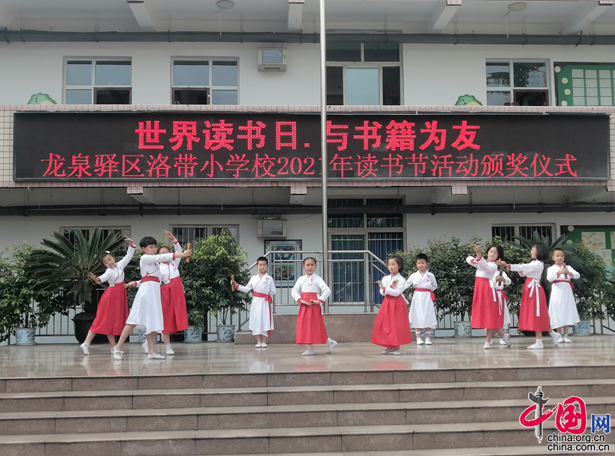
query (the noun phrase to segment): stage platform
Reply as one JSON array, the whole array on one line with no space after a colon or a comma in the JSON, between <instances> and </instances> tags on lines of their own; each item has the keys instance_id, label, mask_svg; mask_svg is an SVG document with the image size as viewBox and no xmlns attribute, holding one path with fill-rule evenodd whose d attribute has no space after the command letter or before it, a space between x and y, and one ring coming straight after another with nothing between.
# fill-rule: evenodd
<instances>
[{"instance_id":1,"label":"stage platform","mask_svg":"<svg viewBox=\"0 0 615 456\"><path fill-rule=\"evenodd\" d=\"M235 345L230 343L172 344L176 354L163 360L147 360L138 343L126 344L124 348L126 352L122 361L114 361L108 345L91 345L91 355L85 356L77 344L21 346L0 346L1 379L20 378L174 375L262 373L282 373L312 371L335 372L399 370L404 371L486 369L491 368L568 367L582 370L586 367L615 366L615 336L572 336L573 343L552 346L550 338L546 337L544 350L527 350L527 346L534 342L532 338L513 337L511 348L499 345L499 339L494 338L492 350L483 350L483 338L435 338L431 346L411 344L402 347L402 356L380 355L382 349L369 343L339 343L332 355L325 355L325 345L316 346L316 356L303 357L304 346L269 344L267 349L257 349L252 345ZM157 350L163 354L165 345L157 344Z\"/></svg>"},{"instance_id":2,"label":"stage platform","mask_svg":"<svg viewBox=\"0 0 615 456\"><path fill-rule=\"evenodd\" d=\"M615 336L573 337L573 344L546 347L539 351L525 349L533 340L516 337L510 349L496 343L491 350L483 350L483 339L435 339L432 346L405 345L402 356L380 355L381 349L368 343L340 343L332 355L325 355L325 346L318 347L316 356L302 358L303 346L272 344L266 349L224 343L174 344L176 356L149 362L137 344L127 344L124 360L114 361L107 345L91 346L91 356L84 356L77 344L0 347L0 456L122 456L269 455L368 456L500 456L562 454L611 454L615 452L615 431L591 433L591 414L615 414ZM554 416L544 423L544 439L539 445L533 428L521 427L518 416L529 406L528 393L534 393L541 385L551 409L572 395L584 400L588 419L583 438L603 438L580 449L576 446L571 450L550 447L548 438L557 437Z\"/></svg>"}]
</instances>

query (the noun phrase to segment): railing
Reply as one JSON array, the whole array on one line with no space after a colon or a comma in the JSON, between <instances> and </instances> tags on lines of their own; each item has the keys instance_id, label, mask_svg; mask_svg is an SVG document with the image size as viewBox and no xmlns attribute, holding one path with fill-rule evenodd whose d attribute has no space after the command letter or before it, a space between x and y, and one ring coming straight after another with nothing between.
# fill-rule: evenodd
<instances>
[{"instance_id":1,"label":"railing","mask_svg":"<svg viewBox=\"0 0 615 456\"><path fill-rule=\"evenodd\" d=\"M358 250L348 251L334 250L329 252L331 258L326 262L328 282L332 291L331 297L325 305L325 313L369 313L377 311L381 298L374 282L388 274L386 263L368 250ZM273 313L298 313L298 306L291 294L292 288L303 272L302 265L304 258L313 257L317 260L317 273L322 270L323 264L322 251L269 251L265 255L269 262L268 272L276 282L277 292L273 299ZM74 342L74 329L72 320L79 307L73 307L67 315L55 315L46 327L37 329L36 335L40 338L46 338L51 342ZM459 315L439 314L438 331L448 336L454 329L454 322L462 319ZM606 334L615 334L615 322L609 318L605 320L592 320L593 333ZM249 321L249 308L229 316L227 324L235 326L239 330L244 329ZM206 318L208 334L214 341L216 325L221 324L217 315L208 314ZM516 329L518 324L518 316L512 315L511 329ZM253 275L256 271L256 262L248 268ZM101 288L96 291L99 296L105 290Z\"/></svg>"}]
</instances>

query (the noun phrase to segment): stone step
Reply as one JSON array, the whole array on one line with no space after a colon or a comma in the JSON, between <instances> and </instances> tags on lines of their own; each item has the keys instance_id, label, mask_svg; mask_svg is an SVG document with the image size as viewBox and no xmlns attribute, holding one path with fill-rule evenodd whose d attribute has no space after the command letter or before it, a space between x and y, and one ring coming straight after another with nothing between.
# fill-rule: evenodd
<instances>
[{"instance_id":1,"label":"stone step","mask_svg":"<svg viewBox=\"0 0 615 456\"><path fill-rule=\"evenodd\" d=\"M166 389L224 388L269 387L285 386L402 384L431 383L435 381L442 383L499 381L503 379L514 381L541 381L563 379L585 380L590 379L615 379L615 365L610 366L520 367L413 370L319 371L303 372L212 374L191 374L156 376L86 377L14 378L0 378L0 393L48 392L71 391L92 391ZM383 365L387 358L383 356Z\"/></svg>"},{"instance_id":2,"label":"stone step","mask_svg":"<svg viewBox=\"0 0 615 456\"><path fill-rule=\"evenodd\" d=\"M528 399L520 400L427 402L407 403L337 404L304 405L299 408L295 405L273 406L190 408L146 410L114 410L5 413L0 415L0 435L70 434L78 432L90 433L123 432L152 432L201 430L260 429L385 425L411 425L444 424L515 421L530 404ZM615 397L610 397L585 398L588 414L615 414ZM566 399L552 397L549 403L554 406Z\"/></svg>"},{"instance_id":3,"label":"stone step","mask_svg":"<svg viewBox=\"0 0 615 456\"><path fill-rule=\"evenodd\" d=\"M19 412L133 409L165 409L172 408L262 406L317 404L419 402L431 401L512 400L527 398L527 393L536 391L538 385L542 386L546 394L551 397L563 397L576 396L584 398L615 396L615 379L586 379L582 380L549 380L497 381L437 383L346 385L336 385L249 387L176 389L171 387L167 389L137 389L97 391L36 392L6 393L0 394L0 412Z\"/></svg>"},{"instance_id":4,"label":"stone step","mask_svg":"<svg viewBox=\"0 0 615 456\"><path fill-rule=\"evenodd\" d=\"M516 446L537 446L537 441L532 429L526 429L516 422L411 425L367 426L351 426L306 428L254 429L148 432L139 432L87 434L83 433L17 436L0 436L0 453L4 456L79 456L86 454L92 456L103 455L126 456L186 455L215 455L295 453L317 453L373 451L371 452L449 449L496 447L511 442ZM556 429L550 419L544 426L545 438Z\"/></svg>"},{"instance_id":5,"label":"stone step","mask_svg":"<svg viewBox=\"0 0 615 456\"><path fill-rule=\"evenodd\" d=\"M550 454L554 454L554 451L550 451L545 444L541 445L520 447L494 447L472 448L463 448L424 450L382 451L335 452L321 453L302 453L302 456L462 456L538 456ZM296 453L269 453L270 456L294 456ZM583 452L582 455L595 455L606 454L606 452L595 453L593 452ZM257 456L253 453L251 454L244 454L240 456ZM222 455L210 455L213 456L224 456Z\"/></svg>"}]
</instances>

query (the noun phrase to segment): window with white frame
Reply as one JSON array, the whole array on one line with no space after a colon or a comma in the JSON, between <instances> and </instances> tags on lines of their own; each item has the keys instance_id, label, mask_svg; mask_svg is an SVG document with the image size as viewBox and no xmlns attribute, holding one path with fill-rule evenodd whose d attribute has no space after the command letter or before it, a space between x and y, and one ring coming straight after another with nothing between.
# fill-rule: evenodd
<instances>
[{"instance_id":1,"label":"window with white frame","mask_svg":"<svg viewBox=\"0 0 615 456\"><path fill-rule=\"evenodd\" d=\"M170 230L174 235L180 244L184 245L196 241L194 240L204 239L212 235L219 235L226 231L228 233L234 238L235 242L239 242L239 226L205 225L183 225L181 226L171 226Z\"/></svg>"},{"instance_id":2,"label":"window with white frame","mask_svg":"<svg viewBox=\"0 0 615 456\"><path fill-rule=\"evenodd\" d=\"M73 227L61 227L60 232L74 244L75 240L75 232L80 230L86 240L89 240L91 235L96 227L92 226L77 226ZM124 237L130 237L131 229L129 226L100 226L101 234L103 239L107 237L110 234L114 233ZM120 250L124 252L127 250L126 244L123 244Z\"/></svg>"},{"instance_id":3,"label":"window with white frame","mask_svg":"<svg viewBox=\"0 0 615 456\"><path fill-rule=\"evenodd\" d=\"M210 59L177 59L173 61L172 78L172 104L217 105L238 105L238 60Z\"/></svg>"},{"instance_id":4,"label":"window with white frame","mask_svg":"<svg viewBox=\"0 0 615 456\"><path fill-rule=\"evenodd\" d=\"M340 43L335 42L327 44L327 105L401 105L401 80L400 47L398 43Z\"/></svg>"},{"instance_id":5,"label":"window with white frame","mask_svg":"<svg viewBox=\"0 0 615 456\"><path fill-rule=\"evenodd\" d=\"M554 224L544 224L542 225L508 225L492 226L492 237L498 237L504 241L513 241L515 237L522 237L529 240L533 240L536 238L541 238L548 237L551 243L555 240L553 236L554 232Z\"/></svg>"},{"instance_id":6,"label":"window with white frame","mask_svg":"<svg viewBox=\"0 0 615 456\"><path fill-rule=\"evenodd\" d=\"M132 79L131 74L131 60L93 59L70 59L66 61L64 99L66 104L131 104Z\"/></svg>"},{"instance_id":7,"label":"window with white frame","mask_svg":"<svg viewBox=\"0 0 615 456\"><path fill-rule=\"evenodd\" d=\"M487 104L491 106L549 106L549 78L546 62L516 61L503 61L487 61L486 67Z\"/></svg>"}]
</instances>

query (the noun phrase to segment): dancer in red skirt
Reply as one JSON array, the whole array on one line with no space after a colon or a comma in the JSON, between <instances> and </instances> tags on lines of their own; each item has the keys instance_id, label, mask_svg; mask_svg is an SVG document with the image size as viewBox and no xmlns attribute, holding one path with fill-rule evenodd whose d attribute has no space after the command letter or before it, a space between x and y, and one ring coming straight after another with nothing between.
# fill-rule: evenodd
<instances>
[{"instance_id":1,"label":"dancer in red skirt","mask_svg":"<svg viewBox=\"0 0 615 456\"><path fill-rule=\"evenodd\" d=\"M508 334L504 334L503 329L504 314L503 310L499 304L497 294L491 281L497 271L497 266L496 261L504 259L503 249L500 245L496 245L489 247L486 260L481 254L480 247L474 244L473 249L477 258L468 257L466 262L477 269L476 274L472 308L471 320L472 328L482 329L486 329L486 337L483 349L491 349L491 342L494 331L505 341L508 347L510 344L510 339Z\"/></svg>"},{"instance_id":2,"label":"dancer in red skirt","mask_svg":"<svg viewBox=\"0 0 615 456\"><path fill-rule=\"evenodd\" d=\"M85 341L80 347L85 355L90 355L89 346L96 334L103 334L107 336L112 348L112 354L116 344L115 335L121 334L128 316L127 296L124 284L124 270L131 260L135 252L136 247L132 239L126 237L124 240L130 244L127 253L117 264L114 256L109 252L105 252L101 257L102 264L107 268L104 274L99 277L90 272L89 277L98 284L108 282L108 286L101 298L98 305L96 317L89 331Z\"/></svg>"},{"instance_id":3,"label":"dancer in red skirt","mask_svg":"<svg viewBox=\"0 0 615 456\"><path fill-rule=\"evenodd\" d=\"M327 344L327 354L332 353L337 342L327 336L320 305L330 296L331 291L321 277L314 273L316 266L316 259L311 257L303 259L303 268L306 274L298 279L292 290L292 296L299 303L300 307L297 320L296 337L296 344L306 344L306 351L301 355L306 356L310 356L316 354L311 344Z\"/></svg>"},{"instance_id":4,"label":"dancer in red skirt","mask_svg":"<svg viewBox=\"0 0 615 456\"><path fill-rule=\"evenodd\" d=\"M161 287L161 300L162 304L164 328L162 336L166 349L166 355L174 355L175 353L172 348L170 337L172 333L183 331L188 328L188 322L185 295L178 268L182 258L177 258L169 262L160 263L160 271L162 276ZM175 237L171 232L165 230L164 234L172 243L176 253L182 253L183 249ZM163 254L170 253L170 250L166 247L160 247L157 254ZM149 352L147 341L142 346L145 353Z\"/></svg>"},{"instance_id":5,"label":"dancer in red skirt","mask_svg":"<svg viewBox=\"0 0 615 456\"><path fill-rule=\"evenodd\" d=\"M388 354L401 355L400 345L412 343L410 325L408 315L408 303L403 295L403 291L407 288L406 281L401 274L403 271L403 261L401 257L397 256L388 259L388 267L390 274L377 282L380 287L380 294L385 296L375 321L371 342L376 345L386 347L382 354Z\"/></svg>"},{"instance_id":6,"label":"dancer in red skirt","mask_svg":"<svg viewBox=\"0 0 615 456\"><path fill-rule=\"evenodd\" d=\"M553 331L551 327L546 298L541 282L544 265L549 256L548 247L543 243L535 243L531 249L530 254L533 261L527 264L510 265L501 260L496 262L499 266L503 266L507 268L511 271L517 271L521 277L527 277L524 285L520 307L519 318L519 329L523 331L536 331L536 342L526 348L531 349L543 349L542 334L543 331L548 331L553 340L555 346L559 340L559 334Z\"/></svg>"}]
</instances>

